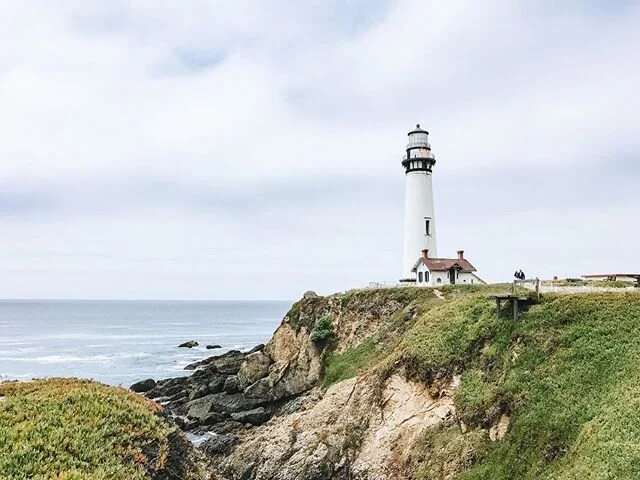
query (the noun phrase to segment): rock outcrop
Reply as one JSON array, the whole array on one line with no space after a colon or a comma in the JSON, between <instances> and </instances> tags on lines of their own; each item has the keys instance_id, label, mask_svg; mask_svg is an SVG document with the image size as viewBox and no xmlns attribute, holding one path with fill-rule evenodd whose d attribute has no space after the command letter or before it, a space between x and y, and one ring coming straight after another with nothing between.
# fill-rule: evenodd
<instances>
[{"instance_id":1,"label":"rock outcrop","mask_svg":"<svg viewBox=\"0 0 640 480\"><path fill-rule=\"evenodd\" d=\"M163 405L182 429L206 439L200 447L218 467L215 473L227 479L263 480L326 479L377 480L414 478L415 449L427 429L452 429L460 435L470 431L470 439L501 441L509 429L509 416L494 405L491 415L469 416L470 426L466 426L456 408L455 395L461 380L452 370L440 369L436 375L417 375L417 365L392 358L385 366L360 372L327 388L322 386L329 358L360 348L366 342L374 349L396 342L417 321L416 307L412 301L419 294L435 304L446 301L431 293L414 288L329 296L307 295L292 307L268 343L244 352L234 350L190 364L185 369L194 371L190 376L161 380L144 395ZM330 318L333 336L330 342L312 342L312 333L319 320ZM452 463L439 478L454 478L461 461Z\"/></svg>"},{"instance_id":2,"label":"rock outcrop","mask_svg":"<svg viewBox=\"0 0 640 480\"><path fill-rule=\"evenodd\" d=\"M149 391L155 387L156 383L154 379L149 378L135 383L130 387L131 390L138 393L144 393Z\"/></svg>"},{"instance_id":3,"label":"rock outcrop","mask_svg":"<svg viewBox=\"0 0 640 480\"><path fill-rule=\"evenodd\" d=\"M247 378L255 378L258 372L267 376L270 360L258 350L249 354L233 350L222 355L209 358L185 367L195 371L191 376L167 379L158 381L155 387L146 391L146 396L156 401L165 407L184 430L200 432L208 430L220 423L223 430L232 430L245 424L258 425L267 421L273 410L266 398L258 398L247 395L242 391ZM242 368L247 374L240 374Z\"/></svg>"},{"instance_id":4,"label":"rock outcrop","mask_svg":"<svg viewBox=\"0 0 640 480\"><path fill-rule=\"evenodd\" d=\"M430 426L453 423L455 416L452 393L456 383L448 384L437 398L433 397L425 386L405 379L399 375L394 375L386 383L381 395L371 388L379 379L369 377L355 378L338 383L324 393L317 392L320 399L311 403L308 408L278 417L277 422L270 423L254 432L240 432L237 446L231 455L226 452L213 460L220 462L222 473L230 478L277 479L281 480L341 478L379 480L401 478L408 462L411 447L423 430Z\"/></svg>"}]
</instances>

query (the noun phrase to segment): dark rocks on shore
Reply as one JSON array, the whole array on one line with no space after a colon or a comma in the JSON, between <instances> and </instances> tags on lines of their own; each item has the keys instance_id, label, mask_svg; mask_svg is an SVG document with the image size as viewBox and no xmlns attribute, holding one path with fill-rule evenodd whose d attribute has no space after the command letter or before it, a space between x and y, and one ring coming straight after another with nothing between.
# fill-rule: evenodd
<instances>
[{"instance_id":1,"label":"dark rocks on shore","mask_svg":"<svg viewBox=\"0 0 640 480\"><path fill-rule=\"evenodd\" d=\"M192 348L198 346L199 344L197 341L193 340L182 343L177 347L180 348Z\"/></svg>"},{"instance_id":2,"label":"dark rocks on shore","mask_svg":"<svg viewBox=\"0 0 640 480\"><path fill-rule=\"evenodd\" d=\"M217 349L222 348L221 345L215 344L211 345L206 345L205 349Z\"/></svg>"},{"instance_id":3,"label":"dark rocks on shore","mask_svg":"<svg viewBox=\"0 0 640 480\"><path fill-rule=\"evenodd\" d=\"M226 392L220 392L222 393L207 395L209 396L203 398L209 402L209 411L213 411L227 413L241 412L242 411L249 410L263 403L262 401L255 399L248 398L241 393L230 394Z\"/></svg>"},{"instance_id":4,"label":"dark rocks on shore","mask_svg":"<svg viewBox=\"0 0 640 480\"><path fill-rule=\"evenodd\" d=\"M258 344L246 353L246 355L249 355L256 352L264 350L265 346L264 344Z\"/></svg>"},{"instance_id":5,"label":"dark rocks on shore","mask_svg":"<svg viewBox=\"0 0 640 480\"><path fill-rule=\"evenodd\" d=\"M209 431L219 434L224 434L229 433L235 430L237 430L243 427L242 423L232 420L225 420L225 421L215 424L209 427Z\"/></svg>"},{"instance_id":6,"label":"dark rocks on shore","mask_svg":"<svg viewBox=\"0 0 640 480\"><path fill-rule=\"evenodd\" d=\"M153 389L157 385L154 379L149 378L135 383L130 386L130 390L139 393L145 393Z\"/></svg>"},{"instance_id":7,"label":"dark rocks on shore","mask_svg":"<svg viewBox=\"0 0 640 480\"><path fill-rule=\"evenodd\" d=\"M242 354L238 355L224 357L221 357L219 361L214 362L215 367L217 372L224 374L231 375L236 375L240 369L245 359L245 355Z\"/></svg>"},{"instance_id":8,"label":"dark rocks on shore","mask_svg":"<svg viewBox=\"0 0 640 480\"><path fill-rule=\"evenodd\" d=\"M201 368L214 371L218 371L221 373L226 373L224 365L230 363L239 362L241 363L245 355L240 350L231 350L221 355L215 356L189 364L183 368L186 370L194 370L198 368ZM217 367L220 365L222 366L222 370Z\"/></svg>"},{"instance_id":9,"label":"dark rocks on shore","mask_svg":"<svg viewBox=\"0 0 640 480\"><path fill-rule=\"evenodd\" d=\"M208 387L209 393L218 393L222 391L226 382L226 376L222 375L214 375L207 385Z\"/></svg>"},{"instance_id":10,"label":"dark rocks on shore","mask_svg":"<svg viewBox=\"0 0 640 480\"><path fill-rule=\"evenodd\" d=\"M222 454L229 453L236 443L237 443L238 439L235 435L231 434L216 434L207 440L202 444L201 449L208 454L212 455L215 454Z\"/></svg>"},{"instance_id":11,"label":"dark rocks on shore","mask_svg":"<svg viewBox=\"0 0 640 480\"><path fill-rule=\"evenodd\" d=\"M265 346L261 344L246 352L234 350L190 364L185 369L194 371L190 376L165 379L157 381L146 379L131 386L132 390L143 392L149 398L153 399L165 408L181 429L195 433L209 432L216 434L201 447L208 453L228 452L235 447L236 437L231 433L237 430L261 425L269 420L272 415L280 406L280 398L273 393L273 387L269 379L271 360L263 351ZM182 344L183 346L193 345L195 341Z\"/></svg>"},{"instance_id":12,"label":"dark rocks on shore","mask_svg":"<svg viewBox=\"0 0 640 480\"><path fill-rule=\"evenodd\" d=\"M231 414L231 418L236 421L243 423L248 423L252 425L261 425L267 421L268 421L271 415L264 407L259 407L254 409L247 411L240 412Z\"/></svg>"},{"instance_id":13,"label":"dark rocks on shore","mask_svg":"<svg viewBox=\"0 0 640 480\"><path fill-rule=\"evenodd\" d=\"M198 420L202 422L212 411L213 399L213 395L209 395L190 401L186 406L188 409L187 418L192 419Z\"/></svg>"},{"instance_id":14,"label":"dark rocks on shore","mask_svg":"<svg viewBox=\"0 0 640 480\"><path fill-rule=\"evenodd\" d=\"M223 414L215 412L211 412L208 414L203 418L201 420L200 424L204 426L215 425L213 424L218 424L225 421L227 417Z\"/></svg>"},{"instance_id":15,"label":"dark rocks on shore","mask_svg":"<svg viewBox=\"0 0 640 480\"><path fill-rule=\"evenodd\" d=\"M226 393L235 393L239 392L239 381L237 376L228 376L225 381L223 389Z\"/></svg>"}]
</instances>

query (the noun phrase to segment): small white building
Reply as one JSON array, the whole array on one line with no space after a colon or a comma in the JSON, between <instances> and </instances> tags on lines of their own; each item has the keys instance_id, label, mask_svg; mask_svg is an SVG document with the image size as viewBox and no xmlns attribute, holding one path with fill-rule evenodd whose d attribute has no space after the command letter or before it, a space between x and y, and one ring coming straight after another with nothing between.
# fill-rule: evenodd
<instances>
[{"instance_id":1,"label":"small white building","mask_svg":"<svg viewBox=\"0 0 640 480\"><path fill-rule=\"evenodd\" d=\"M433 258L429 257L429 249L422 249L422 256L415 263L412 269L415 275L415 283L417 286L434 287L445 285L460 284L486 284L486 282L476 275L476 269L464 256L464 251L460 249L457 253L457 258Z\"/></svg>"}]
</instances>

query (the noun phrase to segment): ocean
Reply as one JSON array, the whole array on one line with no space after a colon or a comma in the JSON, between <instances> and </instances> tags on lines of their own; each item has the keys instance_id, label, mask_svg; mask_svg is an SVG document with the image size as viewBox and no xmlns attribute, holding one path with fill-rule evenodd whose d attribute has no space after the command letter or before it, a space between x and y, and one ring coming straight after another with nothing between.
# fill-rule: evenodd
<instances>
[{"instance_id":1,"label":"ocean","mask_svg":"<svg viewBox=\"0 0 640 480\"><path fill-rule=\"evenodd\" d=\"M127 386L144 378L158 379L189 374L183 367L192 362L233 349L248 349L260 343L266 343L290 306L292 302L274 301L60 301L7 301L0 301L0 380L64 377L90 378L107 384ZM192 349L178 348L178 344L195 339L200 345ZM221 349L207 350L206 344L221 344Z\"/></svg>"}]
</instances>

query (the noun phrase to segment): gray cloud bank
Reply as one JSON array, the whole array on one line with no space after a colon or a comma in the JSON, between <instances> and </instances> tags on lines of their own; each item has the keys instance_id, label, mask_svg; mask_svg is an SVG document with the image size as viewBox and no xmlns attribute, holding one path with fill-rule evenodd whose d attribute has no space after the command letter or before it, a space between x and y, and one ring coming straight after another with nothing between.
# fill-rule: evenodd
<instances>
[{"instance_id":1,"label":"gray cloud bank","mask_svg":"<svg viewBox=\"0 0 640 480\"><path fill-rule=\"evenodd\" d=\"M639 72L640 2L540 2L536 5L492 0L477 8L466 2L383 1L319 2L230 2L72 1L60 3L37 1L4 3L0 8L0 198L0 258L5 272L0 281L0 297L33 298L294 298L308 288L329 292L397 278L400 268L404 178L400 163L407 131L419 120L430 132L437 163L434 175L440 254L462 248L489 281L506 280L517 266L534 275L575 275L606 270L640 270L638 239L640 126L637 121Z\"/></svg>"}]
</instances>

